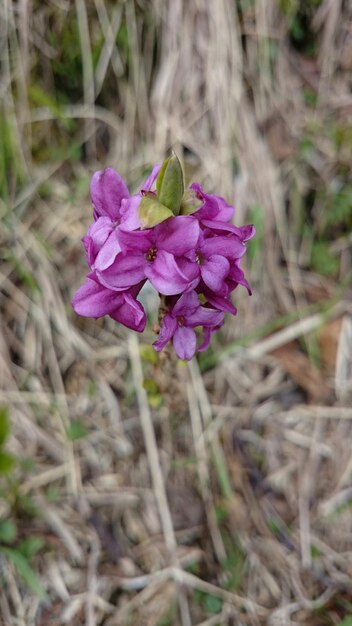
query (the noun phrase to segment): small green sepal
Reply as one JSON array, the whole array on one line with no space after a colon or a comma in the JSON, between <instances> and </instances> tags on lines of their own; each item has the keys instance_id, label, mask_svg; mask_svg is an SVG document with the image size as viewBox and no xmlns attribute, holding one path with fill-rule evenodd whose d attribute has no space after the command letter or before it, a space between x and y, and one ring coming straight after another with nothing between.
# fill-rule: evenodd
<instances>
[{"instance_id":1,"label":"small green sepal","mask_svg":"<svg viewBox=\"0 0 352 626\"><path fill-rule=\"evenodd\" d=\"M194 189L188 188L184 193L181 203L181 208L180 213L183 215L188 215L193 213L199 209L203 204L203 200L199 199Z\"/></svg>"},{"instance_id":2,"label":"small green sepal","mask_svg":"<svg viewBox=\"0 0 352 626\"><path fill-rule=\"evenodd\" d=\"M174 153L172 156L166 159L162 165L156 181L157 195L159 202L171 210L174 215L178 215L180 212L181 203L184 192L184 179L181 164L177 156Z\"/></svg>"},{"instance_id":3,"label":"small green sepal","mask_svg":"<svg viewBox=\"0 0 352 626\"><path fill-rule=\"evenodd\" d=\"M141 224L143 228L151 228L161 223L170 217L174 216L173 212L168 208L158 201L155 195L151 193L148 193L143 196L139 205L138 212L139 217Z\"/></svg>"}]
</instances>

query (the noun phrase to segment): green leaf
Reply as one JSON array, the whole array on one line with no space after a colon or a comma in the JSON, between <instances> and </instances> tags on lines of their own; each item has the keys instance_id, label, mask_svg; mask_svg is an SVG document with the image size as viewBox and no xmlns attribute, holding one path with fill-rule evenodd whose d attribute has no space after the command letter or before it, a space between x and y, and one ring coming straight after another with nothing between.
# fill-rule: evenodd
<instances>
[{"instance_id":1,"label":"green leaf","mask_svg":"<svg viewBox=\"0 0 352 626\"><path fill-rule=\"evenodd\" d=\"M153 394L158 393L159 389L158 390L158 386L155 380L150 378L146 378L143 382L143 387L147 393L148 394Z\"/></svg>"},{"instance_id":2,"label":"green leaf","mask_svg":"<svg viewBox=\"0 0 352 626\"><path fill-rule=\"evenodd\" d=\"M37 595L43 600L47 600L47 595L33 569L28 562L28 560L18 551L14 549L5 547L1 547L0 552L4 554L12 563L18 573L23 579L29 588Z\"/></svg>"},{"instance_id":3,"label":"green leaf","mask_svg":"<svg viewBox=\"0 0 352 626\"><path fill-rule=\"evenodd\" d=\"M151 408L155 410L159 409L162 405L163 401L162 395L158 393L152 395L148 394L148 401Z\"/></svg>"},{"instance_id":4,"label":"green leaf","mask_svg":"<svg viewBox=\"0 0 352 626\"><path fill-rule=\"evenodd\" d=\"M16 525L12 520L8 519L4 519L0 521L0 542L5 544L12 543L16 539L17 533L17 529Z\"/></svg>"},{"instance_id":5,"label":"green leaf","mask_svg":"<svg viewBox=\"0 0 352 626\"><path fill-rule=\"evenodd\" d=\"M214 615L220 613L222 609L223 604L223 600L215 596L210 595L198 590L196 590L194 594L194 598L196 602L202 605L207 612Z\"/></svg>"},{"instance_id":6,"label":"green leaf","mask_svg":"<svg viewBox=\"0 0 352 626\"><path fill-rule=\"evenodd\" d=\"M348 615L339 623L340 625L341 626L352 626L352 615Z\"/></svg>"},{"instance_id":7,"label":"green leaf","mask_svg":"<svg viewBox=\"0 0 352 626\"><path fill-rule=\"evenodd\" d=\"M4 444L8 438L10 433L9 411L7 406L4 406L0 407L0 446Z\"/></svg>"},{"instance_id":8,"label":"green leaf","mask_svg":"<svg viewBox=\"0 0 352 626\"><path fill-rule=\"evenodd\" d=\"M30 559L45 546L45 542L43 538L33 536L35 537L29 537L25 539L18 544L17 549L26 559Z\"/></svg>"},{"instance_id":9,"label":"green leaf","mask_svg":"<svg viewBox=\"0 0 352 626\"><path fill-rule=\"evenodd\" d=\"M46 500L49 502L53 502L57 501L60 496L60 491L56 487L50 486L49 486L46 491L45 494Z\"/></svg>"},{"instance_id":10,"label":"green leaf","mask_svg":"<svg viewBox=\"0 0 352 626\"><path fill-rule=\"evenodd\" d=\"M180 212L182 215L186 215L191 214L198 210L202 205L203 201L198 198L195 190L190 188L186 190L182 198L181 204L181 208Z\"/></svg>"},{"instance_id":11,"label":"green leaf","mask_svg":"<svg viewBox=\"0 0 352 626\"><path fill-rule=\"evenodd\" d=\"M207 594L204 599L204 600L203 604L205 609L211 614L216 614L221 612L223 604L223 600L217 597Z\"/></svg>"},{"instance_id":12,"label":"green leaf","mask_svg":"<svg viewBox=\"0 0 352 626\"><path fill-rule=\"evenodd\" d=\"M327 276L331 276L335 275L338 271L339 267L339 261L337 257L330 250L329 243L325 241L316 241L313 245L311 262L314 269L318 272Z\"/></svg>"},{"instance_id":13,"label":"green leaf","mask_svg":"<svg viewBox=\"0 0 352 626\"><path fill-rule=\"evenodd\" d=\"M171 157L168 157L163 163L160 169L159 173L157 177L156 184L157 196L159 197L160 196L161 188L165 173L166 169Z\"/></svg>"},{"instance_id":14,"label":"green leaf","mask_svg":"<svg viewBox=\"0 0 352 626\"><path fill-rule=\"evenodd\" d=\"M156 184L157 190L157 195L159 202L171 210L174 215L178 215L180 211L181 203L184 192L184 184L183 173L180 161L176 155L173 155L165 160L159 173Z\"/></svg>"},{"instance_id":15,"label":"green leaf","mask_svg":"<svg viewBox=\"0 0 352 626\"><path fill-rule=\"evenodd\" d=\"M170 217L174 216L173 212L168 208L159 202L153 194L143 196L139 206L138 212L141 223L144 228L150 228L157 225L161 223Z\"/></svg>"},{"instance_id":16,"label":"green leaf","mask_svg":"<svg viewBox=\"0 0 352 626\"><path fill-rule=\"evenodd\" d=\"M143 361L145 361L150 363L154 365L156 365L158 361L158 354L151 345L147 344L141 344L140 347L140 355Z\"/></svg>"},{"instance_id":17,"label":"green leaf","mask_svg":"<svg viewBox=\"0 0 352 626\"><path fill-rule=\"evenodd\" d=\"M15 457L9 453L2 451L0 453L0 474L6 474L10 472L14 467L16 462Z\"/></svg>"},{"instance_id":18,"label":"green leaf","mask_svg":"<svg viewBox=\"0 0 352 626\"><path fill-rule=\"evenodd\" d=\"M48 91L44 91L38 84L32 84L29 88L29 96L32 103L37 106L44 107L48 108L54 115L58 119L62 118L60 107L55 99L50 95Z\"/></svg>"},{"instance_id":19,"label":"green leaf","mask_svg":"<svg viewBox=\"0 0 352 626\"><path fill-rule=\"evenodd\" d=\"M69 440L73 441L81 439L87 436L88 432L86 427L81 421L77 420L73 420L70 425L66 430L66 434Z\"/></svg>"},{"instance_id":20,"label":"green leaf","mask_svg":"<svg viewBox=\"0 0 352 626\"><path fill-rule=\"evenodd\" d=\"M22 470L27 473L31 472L35 469L36 465L35 461L33 458L29 457L26 457L18 459L18 462Z\"/></svg>"}]
</instances>

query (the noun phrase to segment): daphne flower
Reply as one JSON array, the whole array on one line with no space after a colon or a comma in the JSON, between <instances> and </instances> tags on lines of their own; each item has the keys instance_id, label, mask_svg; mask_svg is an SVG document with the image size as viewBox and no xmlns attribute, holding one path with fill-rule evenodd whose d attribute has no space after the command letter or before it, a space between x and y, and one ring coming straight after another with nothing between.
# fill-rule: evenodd
<instances>
[{"instance_id":1,"label":"daphne flower","mask_svg":"<svg viewBox=\"0 0 352 626\"><path fill-rule=\"evenodd\" d=\"M122 177L111 167L95 172L91 180L90 189L90 193L94 209L93 215L95 220L101 217L109 217L113 222L120 219L120 213L121 203L123 199L129 197L129 192L126 184Z\"/></svg>"},{"instance_id":2,"label":"daphne flower","mask_svg":"<svg viewBox=\"0 0 352 626\"><path fill-rule=\"evenodd\" d=\"M193 288L199 281L197 267L185 255L196 248L200 232L198 221L191 216L178 216L167 220L153 228L142 231L126 231L121 228L116 233L121 251L116 257L113 263L104 271L97 270L98 280L107 287L114 290L123 290L148 278L156 290L163 295L174 295Z\"/></svg>"},{"instance_id":3,"label":"daphne flower","mask_svg":"<svg viewBox=\"0 0 352 626\"><path fill-rule=\"evenodd\" d=\"M198 275L209 289L216 293L223 293L227 292L225 281L230 271L231 266L230 261L241 258L244 254L246 249L242 241L236 235L220 236L216 236L208 230L201 230L197 246L186 256L196 264Z\"/></svg>"},{"instance_id":4,"label":"daphne flower","mask_svg":"<svg viewBox=\"0 0 352 626\"><path fill-rule=\"evenodd\" d=\"M86 251L88 263L92 269L104 270L113 262L120 249L116 234L116 228L120 223L125 230L132 230L140 228L140 222L138 216L138 207L144 191L150 191L160 169L160 165L156 165L144 183L140 193L130 196L126 184L120 175L112 168L107 168L94 174L91 181L90 193L94 209L93 213L94 221L82 240Z\"/></svg>"},{"instance_id":5,"label":"daphne flower","mask_svg":"<svg viewBox=\"0 0 352 626\"><path fill-rule=\"evenodd\" d=\"M199 219L211 219L218 220L222 222L227 222L232 218L234 211L234 207L230 205L221 197L216 195L206 194L198 183L192 183L191 188L196 192L197 198L203 202L202 206L193 214Z\"/></svg>"},{"instance_id":6,"label":"daphne flower","mask_svg":"<svg viewBox=\"0 0 352 626\"><path fill-rule=\"evenodd\" d=\"M157 340L153 345L156 351L161 351L167 343L172 339L175 350L179 358L189 360L193 357L196 351L196 335L194 328L198 326L203 326L206 334L203 343L198 350L203 351L209 344L211 333L218 329L223 323L224 317L224 313L200 305L199 298L195 291L191 291L180 296L170 307L167 313L164 315L160 332Z\"/></svg>"},{"instance_id":7,"label":"daphne flower","mask_svg":"<svg viewBox=\"0 0 352 626\"><path fill-rule=\"evenodd\" d=\"M103 316L108 315L116 321L121 323L127 327L138 332L142 332L146 324L146 316L142 305L135 299L142 285L137 286L132 289L117 293L92 280L88 277L85 283L79 288L72 300L72 306L77 314L86 317L99 318Z\"/></svg>"},{"instance_id":8,"label":"daphne flower","mask_svg":"<svg viewBox=\"0 0 352 626\"><path fill-rule=\"evenodd\" d=\"M110 235L114 230L114 224L108 216L100 217L90 225L86 234L82 239L82 242L86 251L87 261L90 267L94 269L96 258L105 243L108 239Z\"/></svg>"},{"instance_id":9,"label":"daphne flower","mask_svg":"<svg viewBox=\"0 0 352 626\"><path fill-rule=\"evenodd\" d=\"M237 227L233 224L225 223L219 220L202 219L202 226L205 231L210 233L224 236L232 234L234 235L243 242L247 242L249 240L254 237L256 231L254 225L246 225L241 227Z\"/></svg>"}]
</instances>

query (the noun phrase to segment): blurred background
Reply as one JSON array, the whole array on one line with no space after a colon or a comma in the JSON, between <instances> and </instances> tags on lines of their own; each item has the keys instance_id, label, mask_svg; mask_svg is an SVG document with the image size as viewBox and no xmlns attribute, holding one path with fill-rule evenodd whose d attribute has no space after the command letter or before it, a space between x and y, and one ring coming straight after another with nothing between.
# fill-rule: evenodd
<instances>
[{"instance_id":1,"label":"blurred background","mask_svg":"<svg viewBox=\"0 0 352 626\"><path fill-rule=\"evenodd\" d=\"M351 453L352 343L351 292L352 242L352 6L349 0L85 0L2 0L0 4L0 309L0 615L5 626L128 626L304 624L319 626L352 623L352 460ZM251 299L241 287L233 294L239 316L228 320L206 353L186 366L168 354L158 357L151 348L152 330L137 338L108 318L97 321L75 317L69 302L87 271L81 239L92 219L89 184L91 173L108 165L118 169L134 193L154 164L164 159L172 147L182 159L188 181L196 181L236 206L235 224L254 223L258 234L249 244L244 267L254 292ZM158 455L153 454L151 422L157 435Z\"/></svg>"}]
</instances>

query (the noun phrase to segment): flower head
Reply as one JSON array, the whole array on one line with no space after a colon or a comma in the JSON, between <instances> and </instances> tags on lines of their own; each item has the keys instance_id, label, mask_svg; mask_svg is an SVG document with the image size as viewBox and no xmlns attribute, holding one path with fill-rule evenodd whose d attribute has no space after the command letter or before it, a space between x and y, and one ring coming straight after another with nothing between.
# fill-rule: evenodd
<instances>
[{"instance_id":1,"label":"flower head","mask_svg":"<svg viewBox=\"0 0 352 626\"><path fill-rule=\"evenodd\" d=\"M176 156L171 156L161 165L156 165L138 193L130 196L125 181L110 167L93 175L90 188L94 220L83 240L90 271L85 282L73 298L72 305L77 314L96 318L107 315L131 329L142 332L146 323L145 312L137 297L142 286L148 280L160 295L163 302L161 328L153 347L159 352L171 339L178 357L189 360L197 350L196 326L202 328L203 340L198 347L199 352L208 347L212 334L222 326L225 312L233 314L237 312L230 299L231 293L241 284L251 293L249 285L240 266L241 260L246 250L246 243L256 233L253 225L237 227L230 223L234 210L222 197L205 193L199 184L195 183L185 190L181 165Z\"/></svg>"}]
</instances>

